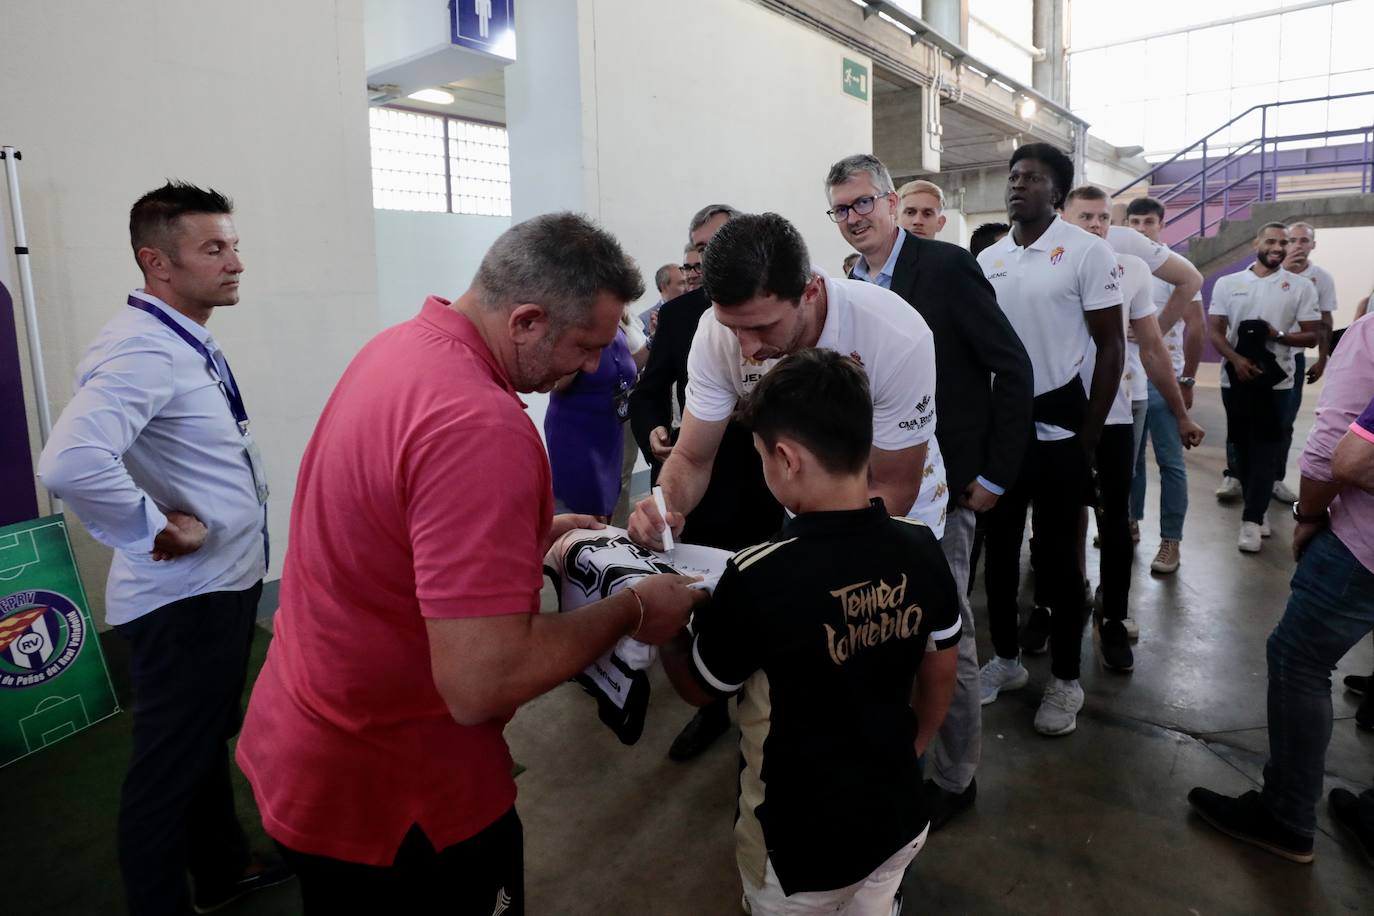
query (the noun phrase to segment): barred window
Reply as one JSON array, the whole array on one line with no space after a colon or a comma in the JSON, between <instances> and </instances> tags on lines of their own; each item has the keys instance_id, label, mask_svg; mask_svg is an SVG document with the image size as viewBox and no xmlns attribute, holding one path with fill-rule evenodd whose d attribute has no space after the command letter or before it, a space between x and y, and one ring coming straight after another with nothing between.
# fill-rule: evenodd
<instances>
[{"instance_id":1,"label":"barred window","mask_svg":"<svg viewBox=\"0 0 1374 916\"><path fill-rule=\"evenodd\" d=\"M373 195L375 208L497 216L511 216L508 134L504 127L457 118L384 107L370 108Z\"/></svg>"}]
</instances>

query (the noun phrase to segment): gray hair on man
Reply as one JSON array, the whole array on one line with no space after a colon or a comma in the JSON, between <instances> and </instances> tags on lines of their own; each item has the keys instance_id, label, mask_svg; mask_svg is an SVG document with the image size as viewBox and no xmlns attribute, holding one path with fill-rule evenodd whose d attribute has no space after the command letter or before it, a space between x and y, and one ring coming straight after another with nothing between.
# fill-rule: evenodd
<instances>
[{"instance_id":1,"label":"gray hair on man","mask_svg":"<svg viewBox=\"0 0 1374 916\"><path fill-rule=\"evenodd\" d=\"M655 281L656 289L660 292L671 282L672 271L679 268L678 263L667 263L658 268L655 274Z\"/></svg>"},{"instance_id":2,"label":"gray hair on man","mask_svg":"<svg viewBox=\"0 0 1374 916\"><path fill-rule=\"evenodd\" d=\"M825 181L825 188L827 192L832 188L862 174L869 175L876 190L880 194L894 193L894 185L888 169L877 157L870 154L857 154L842 159L831 166Z\"/></svg>"},{"instance_id":3,"label":"gray hair on man","mask_svg":"<svg viewBox=\"0 0 1374 916\"><path fill-rule=\"evenodd\" d=\"M710 220L720 214L726 214L730 220L740 215L741 211L728 204L719 203L710 204L696 212L689 223L689 237Z\"/></svg>"},{"instance_id":4,"label":"gray hair on man","mask_svg":"<svg viewBox=\"0 0 1374 916\"><path fill-rule=\"evenodd\" d=\"M507 310L516 305L530 302L544 307L555 332L574 326L586 327L593 318L593 305L605 293L623 302L632 302L644 294L643 280L638 267L613 236L583 216L569 212L540 215L515 225L501 234L483 258L474 281L480 304L488 311Z\"/></svg>"}]
</instances>

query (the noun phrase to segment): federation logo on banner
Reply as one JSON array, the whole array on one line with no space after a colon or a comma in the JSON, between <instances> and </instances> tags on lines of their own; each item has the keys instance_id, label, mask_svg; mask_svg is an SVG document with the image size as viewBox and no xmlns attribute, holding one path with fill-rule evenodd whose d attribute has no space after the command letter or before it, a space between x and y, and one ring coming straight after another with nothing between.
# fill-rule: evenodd
<instances>
[{"instance_id":1,"label":"federation logo on banner","mask_svg":"<svg viewBox=\"0 0 1374 916\"><path fill-rule=\"evenodd\" d=\"M26 689L46 683L61 675L78 658L85 641L86 631L85 622L77 605L61 593L44 590L33 590L14 593L0 599L0 653L0 690Z\"/></svg>"}]
</instances>

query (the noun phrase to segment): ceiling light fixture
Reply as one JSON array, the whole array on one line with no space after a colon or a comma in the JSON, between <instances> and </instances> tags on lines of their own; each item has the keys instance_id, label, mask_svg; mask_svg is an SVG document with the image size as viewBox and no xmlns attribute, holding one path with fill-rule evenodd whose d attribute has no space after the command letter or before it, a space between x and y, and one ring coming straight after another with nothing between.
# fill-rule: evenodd
<instances>
[{"instance_id":1,"label":"ceiling light fixture","mask_svg":"<svg viewBox=\"0 0 1374 916\"><path fill-rule=\"evenodd\" d=\"M409 99L433 104L446 105L454 103L454 95L446 90L430 88L421 90L408 95Z\"/></svg>"}]
</instances>

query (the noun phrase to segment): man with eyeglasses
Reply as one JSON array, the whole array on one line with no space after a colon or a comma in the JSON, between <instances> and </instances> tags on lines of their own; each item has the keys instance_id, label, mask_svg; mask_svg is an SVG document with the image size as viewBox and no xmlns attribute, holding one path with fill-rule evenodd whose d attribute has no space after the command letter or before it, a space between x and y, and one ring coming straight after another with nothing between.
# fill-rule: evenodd
<instances>
[{"instance_id":1,"label":"man with eyeglasses","mask_svg":"<svg viewBox=\"0 0 1374 916\"><path fill-rule=\"evenodd\" d=\"M1020 478L988 515L985 549L988 613L995 656L979 672L984 704L994 702L1001 692L1025 687L1030 675L1021 663L1017 627L1020 560L1027 510L1033 505L1037 585L1051 609L1051 678L1035 717L1035 729L1048 737L1072 733L1084 698L1079 679L1085 601L1077 550L1080 509L1093 495L1093 457L1123 376L1125 352L1119 261L1109 244L1056 215L1073 185L1073 163L1063 152L1046 143L1019 147L1010 159L1006 199L1013 231L980 254L978 261L1029 356L1033 367L1035 431ZM1092 378L1087 391L1081 377Z\"/></svg>"},{"instance_id":2,"label":"man with eyeglasses","mask_svg":"<svg viewBox=\"0 0 1374 916\"><path fill-rule=\"evenodd\" d=\"M664 463L674 451L673 398L680 411L685 403L688 374L688 356L702 315L710 308L710 302L701 286L702 252L715 233L739 212L727 204L711 204L692 216L682 269L689 290L661 307L653 349L629 401L630 424L637 442L651 469L651 479L656 482ZM782 523L782 510L767 488L750 431L731 423L710 470L709 484L700 502L688 518L683 540L736 551L769 538ZM670 746L669 757L679 763L696 757L729 728L728 699L702 706Z\"/></svg>"},{"instance_id":3,"label":"man with eyeglasses","mask_svg":"<svg viewBox=\"0 0 1374 916\"><path fill-rule=\"evenodd\" d=\"M1028 356L973 256L961 248L899 226L898 196L887 168L873 155L854 155L833 164L826 180L831 219L860 255L851 275L897 293L919 313L933 333L936 368L936 406L940 421L936 435L944 461L949 494L942 548L956 582L968 582L977 513L988 511L1015 480L1031 427L1032 370ZM977 790L975 776L981 752L981 699L974 622L965 589L959 589L962 624L955 694L932 748L933 773L925 788L933 829L939 830L948 820L974 803ZM903 187L902 206L935 199L922 182Z\"/></svg>"},{"instance_id":4,"label":"man with eyeglasses","mask_svg":"<svg viewBox=\"0 0 1374 916\"><path fill-rule=\"evenodd\" d=\"M686 287L688 291L699 289L702 285L702 255L706 242L697 243L690 241L684 248L684 262L680 265L680 269L686 281Z\"/></svg>"}]
</instances>

